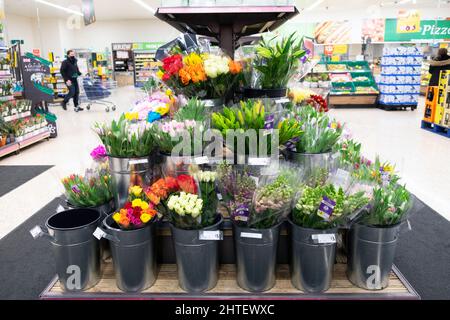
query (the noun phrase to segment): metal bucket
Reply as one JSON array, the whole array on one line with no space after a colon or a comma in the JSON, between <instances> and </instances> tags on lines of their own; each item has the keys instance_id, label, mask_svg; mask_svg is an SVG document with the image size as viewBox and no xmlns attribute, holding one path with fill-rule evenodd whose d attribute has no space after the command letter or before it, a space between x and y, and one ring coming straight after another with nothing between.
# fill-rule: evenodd
<instances>
[{"instance_id":1,"label":"metal bucket","mask_svg":"<svg viewBox=\"0 0 450 320\"><path fill-rule=\"evenodd\" d=\"M274 227L267 229L261 229L243 228L233 224L233 232L235 244L237 271L237 282L239 286L245 290L253 292L260 292L269 290L275 285L276 279L276 272L277 250L281 222Z\"/></svg>"},{"instance_id":2,"label":"metal bucket","mask_svg":"<svg viewBox=\"0 0 450 320\"><path fill-rule=\"evenodd\" d=\"M219 230L222 221L222 217L220 220L213 225L199 230L186 230L177 228L171 224L171 229L176 258L179 284L182 289L188 292L202 292L210 290L216 286L218 279L219 260L218 249L218 241L214 240L200 240L199 235L200 231L210 231Z\"/></svg>"},{"instance_id":3,"label":"metal bucket","mask_svg":"<svg viewBox=\"0 0 450 320\"><path fill-rule=\"evenodd\" d=\"M45 223L48 233L44 232L38 225L31 232L34 238L44 236L50 239L56 263L56 271L58 275L60 283L64 291L79 291L86 290L96 285L100 278L100 255L99 242L93 235L101 216L98 211L91 209L72 209L57 213L49 218Z\"/></svg>"},{"instance_id":4,"label":"metal bucket","mask_svg":"<svg viewBox=\"0 0 450 320\"><path fill-rule=\"evenodd\" d=\"M156 279L157 273L155 247L155 223L153 222L140 229L130 230L121 230L112 218L112 216L108 216L103 222L104 232L108 234L112 256L116 280L117 287L124 292L139 292L152 286Z\"/></svg>"},{"instance_id":5,"label":"metal bucket","mask_svg":"<svg viewBox=\"0 0 450 320\"><path fill-rule=\"evenodd\" d=\"M387 287L395 255L396 247L401 224L383 228L367 226L362 224L356 223L351 228L348 234L348 252L347 275L349 280L358 287L370 290L380 290Z\"/></svg>"},{"instance_id":6,"label":"metal bucket","mask_svg":"<svg viewBox=\"0 0 450 320\"><path fill-rule=\"evenodd\" d=\"M291 282L296 288L305 292L314 293L326 292L330 287L335 259L336 247L336 243L324 243L320 244L313 239L313 235L322 234L332 234L336 235L337 229L318 230L300 227L289 220L291 227L291 235L292 249L291 260Z\"/></svg>"},{"instance_id":7,"label":"metal bucket","mask_svg":"<svg viewBox=\"0 0 450 320\"><path fill-rule=\"evenodd\" d=\"M320 174L320 170L324 169L329 172L333 171L336 166L336 161L333 157L333 152L315 154L301 153L295 152L287 149L284 153L287 161L293 162L297 164L304 169L305 174L307 177L316 176L316 174Z\"/></svg>"},{"instance_id":8,"label":"metal bucket","mask_svg":"<svg viewBox=\"0 0 450 320\"><path fill-rule=\"evenodd\" d=\"M201 155L197 156L173 156L160 152L158 162L160 164L161 170L163 176L170 176L175 177L181 174L189 174L189 166L196 163L195 159L198 157L201 157Z\"/></svg>"},{"instance_id":9,"label":"metal bucket","mask_svg":"<svg viewBox=\"0 0 450 320\"><path fill-rule=\"evenodd\" d=\"M103 220L109 215L114 212L115 208L114 198L110 200L110 201L104 204L98 206L90 207L84 207L89 209L93 209L97 211L101 214L101 217L99 221L98 226L101 227L102 225ZM109 247L109 243L108 240L102 238L100 241L100 248L102 260L106 260L111 256ZM64 208L68 210L71 209L83 209L83 207L77 207L73 205L67 200L65 205Z\"/></svg>"},{"instance_id":10,"label":"metal bucket","mask_svg":"<svg viewBox=\"0 0 450 320\"><path fill-rule=\"evenodd\" d=\"M115 193L115 204L116 208L122 208L128 197L129 187L135 185L143 186L146 185L150 185L154 177L153 166L153 162L150 156L134 158L121 158L110 156L108 156L111 175Z\"/></svg>"}]
</instances>

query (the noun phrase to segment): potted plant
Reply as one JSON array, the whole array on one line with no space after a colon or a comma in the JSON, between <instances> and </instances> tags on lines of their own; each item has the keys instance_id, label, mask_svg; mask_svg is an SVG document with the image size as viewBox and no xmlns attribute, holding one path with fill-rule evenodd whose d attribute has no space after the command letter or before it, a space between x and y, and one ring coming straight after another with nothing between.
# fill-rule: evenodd
<instances>
[{"instance_id":1,"label":"potted plant","mask_svg":"<svg viewBox=\"0 0 450 320\"><path fill-rule=\"evenodd\" d=\"M157 207L159 212L163 214L170 224L176 257L179 284L182 289L189 292L202 292L212 289L216 285L218 278L218 242L221 238L219 228L222 222L222 218L217 212L218 201L215 189L216 172L194 170L191 175L183 174L173 177L167 177L156 182L146 190L146 194Z\"/></svg>"},{"instance_id":2,"label":"potted plant","mask_svg":"<svg viewBox=\"0 0 450 320\"><path fill-rule=\"evenodd\" d=\"M348 235L348 252L347 275L350 281L357 286L369 290L380 290L386 288L389 283L389 275L391 271L394 259L398 239L401 226L411 212L414 204L414 196L408 192L405 187L392 182L388 182L383 185L376 186L373 190L373 199L365 215L362 216L357 223L353 224Z\"/></svg>"},{"instance_id":3,"label":"potted plant","mask_svg":"<svg viewBox=\"0 0 450 320\"><path fill-rule=\"evenodd\" d=\"M148 288L155 282L157 273L156 266L155 243L155 223L157 215L157 211L140 186L135 185L129 188L129 195L123 207L118 211L103 220L103 226L104 236L109 240L117 285L120 290L127 292L139 292Z\"/></svg>"},{"instance_id":4,"label":"potted plant","mask_svg":"<svg viewBox=\"0 0 450 320\"><path fill-rule=\"evenodd\" d=\"M286 150L285 154L288 161L296 162L305 169L308 176L314 171L323 169L330 170L334 168L333 149L342 135L343 127L340 123L329 118L325 113L318 111L313 106L305 106L297 109L294 114L296 119L301 123L301 129L303 133L295 143L295 144Z\"/></svg>"},{"instance_id":5,"label":"potted plant","mask_svg":"<svg viewBox=\"0 0 450 320\"><path fill-rule=\"evenodd\" d=\"M286 96L286 91L287 85L291 77L296 73L302 58L307 52L303 49L303 40L299 41L295 40L295 32L289 36L277 42L275 37L269 40L262 39L256 48L256 53L253 62L253 71L251 88L244 88L244 95L248 98L254 98L265 97L274 98Z\"/></svg>"},{"instance_id":6,"label":"potted plant","mask_svg":"<svg viewBox=\"0 0 450 320\"><path fill-rule=\"evenodd\" d=\"M270 290L275 284L275 276L277 256L278 239L281 225L291 208L291 204L295 191L295 185L297 178L297 170L284 168L272 176L264 176L260 180L252 198L252 203L249 208L245 202L237 207L232 215L234 241L236 254L237 274L237 284L246 291L259 292ZM235 194L235 201L239 195Z\"/></svg>"},{"instance_id":7,"label":"potted plant","mask_svg":"<svg viewBox=\"0 0 450 320\"><path fill-rule=\"evenodd\" d=\"M104 123L102 124L96 123L94 128L106 149L109 161L109 165L113 182L116 208L122 207L126 201L128 194L129 187L136 185L143 187L149 185L153 179L154 160L151 156L155 148L154 138L150 129L150 124L145 121L138 121L138 114L133 114L127 113L121 115L118 121L114 120L109 124Z\"/></svg>"},{"instance_id":8,"label":"potted plant","mask_svg":"<svg viewBox=\"0 0 450 320\"><path fill-rule=\"evenodd\" d=\"M349 174L345 177L337 176L329 176L326 182L321 179L309 181L302 185L298 198L295 202L289 222L291 226L291 248L292 252L291 269L291 283L300 290L315 293L327 291L330 286L335 259L336 243L336 235L339 226L347 224L349 216L360 210L368 204L367 188L354 181Z\"/></svg>"}]
</instances>

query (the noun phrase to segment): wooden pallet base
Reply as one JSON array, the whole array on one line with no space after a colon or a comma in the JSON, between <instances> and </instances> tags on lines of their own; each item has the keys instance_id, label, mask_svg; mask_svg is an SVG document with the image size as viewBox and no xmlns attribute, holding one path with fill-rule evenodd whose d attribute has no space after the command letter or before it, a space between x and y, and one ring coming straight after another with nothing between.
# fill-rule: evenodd
<instances>
[{"instance_id":1,"label":"wooden pallet base","mask_svg":"<svg viewBox=\"0 0 450 320\"><path fill-rule=\"evenodd\" d=\"M421 128L428 131L435 133L442 136L450 138L450 128L445 127L438 124L433 123L423 120L421 122Z\"/></svg>"},{"instance_id":2,"label":"wooden pallet base","mask_svg":"<svg viewBox=\"0 0 450 320\"><path fill-rule=\"evenodd\" d=\"M206 293L198 294L186 293L178 285L177 269L175 264L164 264L160 266L156 282L149 288L140 293L125 293L117 289L112 262L110 260L103 264L103 276L96 286L84 292L63 292L58 280L54 278L40 296L40 299L147 299L151 300L158 299L255 299L288 300L317 299L421 299L418 295L395 267L390 276L389 287L379 291L369 291L354 286L347 278L345 273L346 265L341 263L336 263L331 288L324 294L309 294L298 290L291 285L289 270L289 266L285 264L278 265L276 286L269 291L261 293L250 293L240 288L236 282L236 268L234 264L222 264L219 273L219 279L216 287Z\"/></svg>"},{"instance_id":3,"label":"wooden pallet base","mask_svg":"<svg viewBox=\"0 0 450 320\"><path fill-rule=\"evenodd\" d=\"M378 107L386 111L403 110L407 110L408 108L412 111L415 111L413 110L417 109L417 105L390 105L378 104Z\"/></svg>"}]
</instances>

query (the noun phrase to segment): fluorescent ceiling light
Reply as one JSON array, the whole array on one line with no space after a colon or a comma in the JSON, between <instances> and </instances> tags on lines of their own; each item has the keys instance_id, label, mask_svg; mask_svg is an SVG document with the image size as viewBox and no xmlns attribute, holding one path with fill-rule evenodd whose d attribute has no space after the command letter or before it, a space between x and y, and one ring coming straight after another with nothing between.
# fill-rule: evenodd
<instances>
[{"instance_id":1,"label":"fluorescent ceiling light","mask_svg":"<svg viewBox=\"0 0 450 320\"><path fill-rule=\"evenodd\" d=\"M416 1L414 0L403 0L399 1L395 4L405 4L411 2L416 3Z\"/></svg>"},{"instance_id":2,"label":"fluorescent ceiling light","mask_svg":"<svg viewBox=\"0 0 450 320\"><path fill-rule=\"evenodd\" d=\"M139 0L134 0L134 2L138 4L147 10L151 12L153 13L151 14L155 14L156 10L149 5L144 2L145 1Z\"/></svg>"},{"instance_id":3,"label":"fluorescent ceiling light","mask_svg":"<svg viewBox=\"0 0 450 320\"><path fill-rule=\"evenodd\" d=\"M304 10L309 11L315 8L323 2L325 0L316 0L316 1Z\"/></svg>"},{"instance_id":4,"label":"fluorescent ceiling light","mask_svg":"<svg viewBox=\"0 0 450 320\"><path fill-rule=\"evenodd\" d=\"M81 16L83 16L83 13L79 11L61 6L44 0L35 0L35 2L39 3L55 8L63 11Z\"/></svg>"}]
</instances>

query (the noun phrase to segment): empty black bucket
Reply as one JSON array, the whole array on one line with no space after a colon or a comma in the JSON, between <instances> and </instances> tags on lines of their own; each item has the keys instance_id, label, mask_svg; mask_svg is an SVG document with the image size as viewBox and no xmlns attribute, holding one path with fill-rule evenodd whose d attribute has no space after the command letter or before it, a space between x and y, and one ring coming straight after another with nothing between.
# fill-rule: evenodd
<instances>
[{"instance_id":1,"label":"empty black bucket","mask_svg":"<svg viewBox=\"0 0 450 320\"><path fill-rule=\"evenodd\" d=\"M104 230L108 235L113 262L117 286L121 290L127 292L139 292L148 288L155 282L157 274L155 248L155 223L151 222L142 228L131 230L121 230L110 215L104 219L103 224Z\"/></svg>"},{"instance_id":2,"label":"empty black bucket","mask_svg":"<svg viewBox=\"0 0 450 320\"><path fill-rule=\"evenodd\" d=\"M235 244L237 269L237 282L239 286L245 290L253 292L260 292L269 290L275 285L276 279L276 272L277 250L281 222L272 228L264 229L243 228L233 224L233 232Z\"/></svg>"},{"instance_id":3,"label":"empty black bucket","mask_svg":"<svg viewBox=\"0 0 450 320\"><path fill-rule=\"evenodd\" d=\"M101 215L98 211L91 209L72 209L57 213L49 218L46 222L47 234L38 226L31 231L33 237L37 238L43 236L50 238L56 263L56 270L63 290L68 291L79 291L88 289L96 285L100 278L100 256L99 241L92 235L98 225Z\"/></svg>"},{"instance_id":4,"label":"empty black bucket","mask_svg":"<svg viewBox=\"0 0 450 320\"><path fill-rule=\"evenodd\" d=\"M188 230L176 228L171 223L171 228L173 241L176 257L179 284L182 289L188 292L202 292L210 290L216 286L218 279L219 260L218 253L218 241L214 240L199 240L200 231L214 231L219 229L222 222L222 217L214 225L198 230Z\"/></svg>"},{"instance_id":5,"label":"empty black bucket","mask_svg":"<svg viewBox=\"0 0 450 320\"><path fill-rule=\"evenodd\" d=\"M336 237L337 229L329 229L323 230L304 228L295 224L290 220L291 227L292 249L291 262L290 266L291 270L291 282L296 288L305 292L316 293L327 291L330 287L335 260L336 243L319 243L316 235L331 234Z\"/></svg>"}]
</instances>

